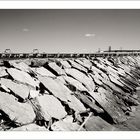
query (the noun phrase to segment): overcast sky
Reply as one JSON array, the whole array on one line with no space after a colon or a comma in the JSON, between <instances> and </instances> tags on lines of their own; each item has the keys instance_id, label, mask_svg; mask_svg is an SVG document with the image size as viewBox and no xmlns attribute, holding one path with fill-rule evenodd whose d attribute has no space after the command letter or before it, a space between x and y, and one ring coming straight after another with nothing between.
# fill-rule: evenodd
<instances>
[{"instance_id":1,"label":"overcast sky","mask_svg":"<svg viewBox=\"0 0 140 140\"><path fill-rule=\"evenodd\" d=\"M112 46L112 49L140 49L140 10L84 10L48 10L49 9L41 10L4 10L0 9L0 52L4 52L5 49L11 49L12 52L32 52L33 49L39 49L40 52L53 53L60 53L67 52L65 53L73 52L82 53L90 52L95 52L99 49L104 50L108 49L108 46Z\"/></svg>"}]
</instances>

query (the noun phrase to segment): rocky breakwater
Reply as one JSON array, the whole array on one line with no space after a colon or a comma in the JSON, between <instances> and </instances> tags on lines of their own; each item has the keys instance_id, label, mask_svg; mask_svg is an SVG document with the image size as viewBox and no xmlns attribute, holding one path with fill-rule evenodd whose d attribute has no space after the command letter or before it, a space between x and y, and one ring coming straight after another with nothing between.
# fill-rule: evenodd
<instances>
[{"instance_id":1,"label":"rocky breakwater","mask_svg":"<svg viewBox=\"0 0 140 140\"><path fill-rule=\"evenodd\" d=\"M119 130L113 126L115 124L119 124L127 121L127 119L134 113L136 105L139 105L138 97L135 90L140 86L140 57L136 56L122 56L124 57L92 58L85 59L87 58L52 59L48 60L48 59L39 60L35 59L1 61L0 72L0 130L7 130L11 131L20 130L66 131L77 131L112 130Z\"/></svg>"}]
</instances>

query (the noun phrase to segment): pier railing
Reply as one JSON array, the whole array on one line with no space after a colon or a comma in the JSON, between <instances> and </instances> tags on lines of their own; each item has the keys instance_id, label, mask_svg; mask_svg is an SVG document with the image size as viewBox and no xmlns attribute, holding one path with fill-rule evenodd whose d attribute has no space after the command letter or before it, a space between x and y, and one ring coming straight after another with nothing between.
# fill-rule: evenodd
<instances>
[{"instance_id":1,"label":"pier railing","mask_svg":"<svg viewBox=\"0 0 140 140\"><path fill-rule=\"evenodd\" d=\"M136 56L140 55L140 52L102 52L100 53L0 53L0 59L5 59L3 58L11 59L9 58L13 59L26 58L73 58L88 57L100 57L115 56L129 56L127 55L131 56L134 55L132 56Z\"/></svg>"}]
</instances>

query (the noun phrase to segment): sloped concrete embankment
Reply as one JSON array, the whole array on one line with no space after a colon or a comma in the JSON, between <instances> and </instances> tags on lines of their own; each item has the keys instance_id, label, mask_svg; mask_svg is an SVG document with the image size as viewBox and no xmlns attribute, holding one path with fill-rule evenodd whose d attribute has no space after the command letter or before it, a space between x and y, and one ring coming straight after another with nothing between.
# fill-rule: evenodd
<instances>
[{"instance_id":1,"label":"sloped concrete embankment","mask_svg":"<svg viewBox=\"0 0 140 140\"><path fill-rule=\"evenodd\" d=\"M110 130L108 131L119 130L115 126L126 122L134 114L136 106L139 105L138 97L136 93L137 89L140 85L140 57L136 56L124 56L126 57L90 58L60 59L50 60L46 59L40 60L36 59L28 60L30 59L22 60L2 61L0 68L0 130L9 130L13 131L22 130L65 131L79 131Z\"/></svg>"}]
</instances>

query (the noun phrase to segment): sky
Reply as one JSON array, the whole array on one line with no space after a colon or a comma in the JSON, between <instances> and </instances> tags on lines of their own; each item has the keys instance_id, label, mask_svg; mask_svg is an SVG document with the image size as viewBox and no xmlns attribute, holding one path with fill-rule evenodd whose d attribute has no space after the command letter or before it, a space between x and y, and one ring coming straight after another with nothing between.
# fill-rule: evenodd
<instances>
[{"instance_id":1,"label":"sky","mask_svg":"<svg viewBox=\"0 0 140 140\"><path fill-rule=\"evenodd\" d=\"M4 52L5 49L11 49L12 52L16 53L21 52L25 53L29 53L33 51L33 49L37 49L41 52L52 53L93 53L98 51L98 49L103 50L107 50L110 45L112 49L140 49L140 10L117 10L113 9L111 10L95 9L74 9L27 9L0 9L0 52Z\"/></svg>"}]
</instances>

